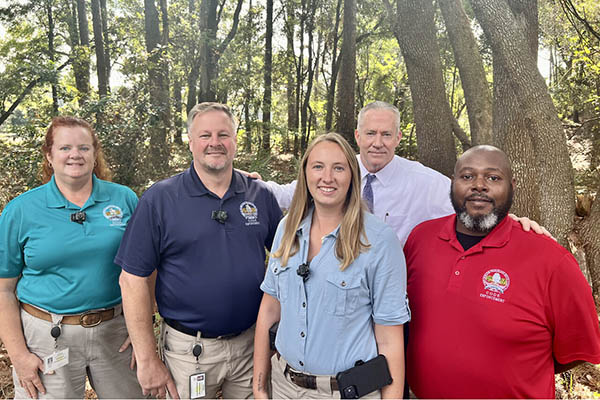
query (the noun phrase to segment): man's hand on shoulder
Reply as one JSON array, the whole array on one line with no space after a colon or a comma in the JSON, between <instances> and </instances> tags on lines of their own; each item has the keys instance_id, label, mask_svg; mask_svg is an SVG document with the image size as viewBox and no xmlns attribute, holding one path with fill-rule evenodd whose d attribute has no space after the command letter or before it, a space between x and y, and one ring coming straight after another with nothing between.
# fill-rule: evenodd
<instances>
[{"instance_id":1,"label":"man's hand on shoulder","mask_svg":"<svg viewBox=\"0 0 600 400\"><path fill-rule=\"evenodd\" d=\"M257 172L249 172L239 169L236 168L235 170L240 173L250 178L261 180L262 180L262 176Z\"/></svg>"},{"instance_id":2,"label":"man's hand on shoulder","mask_svg":"<svg viewBox=\"0 0 600 400\"><path fill-rule=\"evenodd\" d=\"M536 222L526 217L519 217L511 213L509 216L510 217L521 224L523 230L527 232L531 230L538 234L542 234L555 240L556 240L552 235L547 229Z\"/></svg>"}]
</instances>

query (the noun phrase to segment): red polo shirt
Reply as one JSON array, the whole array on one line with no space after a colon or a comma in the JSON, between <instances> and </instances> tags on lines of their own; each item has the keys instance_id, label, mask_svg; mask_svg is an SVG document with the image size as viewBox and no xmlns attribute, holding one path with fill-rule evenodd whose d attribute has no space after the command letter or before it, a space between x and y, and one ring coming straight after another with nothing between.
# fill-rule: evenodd
<instances>
[{"instance_id":1,"label":"red polo shirt","mask_svg":"<svg viewBox=\"0 0 600 400\"><path fill-rule=\"evenodd\" d=\"M572 255L552 239L522 230L519 223L507 217L478 244L465 251L457 240L455 229L456 216L452 215L422 223L413 230L405 246L408 278L407 288L412 314L407 352L407 377L410 386L418 398L555 398L555 389L553 356L562 365L579 359L600 364L600 332L597 315L590 288Z\"/></svg>"}]
</instances>

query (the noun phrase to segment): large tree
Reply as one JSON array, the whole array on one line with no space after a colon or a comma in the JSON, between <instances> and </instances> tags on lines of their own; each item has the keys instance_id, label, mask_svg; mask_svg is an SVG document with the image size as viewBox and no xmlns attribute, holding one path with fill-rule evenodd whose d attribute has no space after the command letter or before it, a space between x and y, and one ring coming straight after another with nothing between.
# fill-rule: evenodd
<instances>
[{"instance_id":1,"label":"large tree","mask_svg":"<svg viewBox=\"0 0 600 400\"><path fill-rule=\"evenodd\" d=\"M273 0L267 0L266 9L266 21L265 44L264 67L264 85L263 108L263 131L262 148L265 152L270 153L271 114L272 90L272 52L273 30Z\"/></svg>"},{"instance_id":2,"label":"large tree","mask_svg":"<svg viewBox=\"0 0 600 400\"><path fill-rule=\"evenodd\" d=\"M107 63L105 57L104 41L102 23L102 18L99 0L91 0L92 17L94 37L98 83L98 91L101 98L108 94L108 72Z\"/></svg>"},{"instance_id":3,"label":"large tree","mask_svg":"<svg viewBox=\"0 0 600 400\"><path fill-rule=\"evenodd\" d=\"M464 9L462 0L438 0L454 55L455 61L459 71L468 114L471 141L472 145L483 144L491 144L493 140L492 135L492 98L478 44L471 28L471 22Z\"/></svg>"},{"instance_id":4,"label":"large tree","mask_svg":"<svg viewBox=\"0 0 600 400\"><path fill-rule=\"evenodd\" d=\"M166 85L167 80L164 75L163 60L165 56L165 48L161 45L162 41L162 37L160 29L159 14L154 0L144 0L144 8L145 34L146 50L148 54L148 80L150 104L151 106L150 111L151 115L150 120L150 149L152 156L153 162L156 166L158 171L162 172L166 171L168 164L168 158L169 150L167 144L169 97L169 91Z\"/></svg>"},{"instance_id":5,"label":"large tree","mask_svg":"<svg viewBox=\"0 0 600 400\"><path fill-rule=\"evenodd\" d=\"M396 18L393 20L394 32L402 53L406 65L413 104L413 115L416 127L416 132L418 147L418 159L424 164L439 171L444 174L450 176L453 170L456 159L453 131L454 117L447 100L446 95L439 50L434 23L434 12L432 0L397 0ZM384 0L390 10L389 1Z\"/></svg>"},{"instance_id":6,"label":"large tree","mask_svg":"<svg viewBox=\"0 0 600 400\"><path fill-rule=\"evenodd\" d=\"M71 49L71 55L76 86L78 91L79 105L83 106L88 99L90 88L90 64L89 31L88 27L86 9L84 0L71 0L71 13L69 21L69 33Z\"/></svg>"},{"instance_id":7,"label":"large tree","mask_svg":"<svg viewBox=\"0 0 600 400\"><path fill-rule=\"evenodd\" d=\"M471 0L474 11L492 48L495 69L502 68L503 79L501 83L505 89L510 90L517 108L499 110L494 116L494 127L498 126L499 121L510 121L509 117L503 113L516 113L515 117L525 123L522 129L505 137L501 144L506 149L515 169L517 181L523 181L523 170L534 171L535 180L526 181L519 188L517 196L530 204L528 205L538 211L534 216L554 234L562 244L566 244L567 234L571 230L574 213L574 201L573 172L566 144L565 134L545 82L538 69L536 60L533 56L533 35L528 33L528 29L537 29L537 24L523 22L529 13L534 12L537 20L537 6L537 1L524 0L520 2L514 1L513 6L518 5L518 14L506 0ZM515 160L515 154L522 145L535 150L528 157ZM498 73L494 73L494 85L501 84L496 81Z\"/></svg>"},{"instance_id":8,"label":"large tree","mask_svg":"<svg viewBox=\"0 0 600 400\"><path fill-rule=\"evenodd\" d=\"M223 8L225 5L226 1L222 2L220 11L218 12L219 1L215 0L202 0L200 8L200 32L201 36L199 60L200 62L200 86L198 96L198 102L211 101L215 101L217 97L216 79L218 76L218 64L221 56L237 32L239 17L243 2L243 0L238 0L232 19L232 26L228 34L220 43L217 38L217 32Z\"/></svg>"},{"instance_id":9,"label":"large tree","mask_svg":"<svg viewBox=\"0 0 600 400\"><path fill-rule=\"evenodd\" d=\"M338 90L336 100L337 110L336 131L343 135L350 143L354 143L355 115L355 96L356 74L356 0L344 0L343 22L342 45L340 59L338 82Z\"/></svg>"}]
</instances>

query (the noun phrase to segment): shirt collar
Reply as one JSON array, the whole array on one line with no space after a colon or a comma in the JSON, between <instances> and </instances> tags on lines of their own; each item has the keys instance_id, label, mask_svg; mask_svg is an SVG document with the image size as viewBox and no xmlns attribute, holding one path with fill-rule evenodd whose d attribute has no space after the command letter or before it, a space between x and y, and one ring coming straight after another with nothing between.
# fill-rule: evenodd
<instances>
[{"instance_id":1,"label":"shirt collar","mask_svg":"<svg viewBox=\"0 0 600 400\"><path fill-rule=\"evenodd\" d=\"M509 216L506 216L501 222L476 245L469 250L477 249L483 247L503 247L510 239L513 222ZM439 238L448 242L455 247L462 250L462 247L459 243L456 236L456 214L454 214L449 218L448 218L445 224L440 231Z\"/></svg>"},{"instance_id":2,"label":"shirt collar","mask_svg":"<svg viewBox=\"0 0 600 400\"><path fill-rule=\"evenodd\" d=\"M54 174L46 185L47 188L46 193L46 203L48 208L69 208L70 203L64 196L57 187ZM108 201L110 198L105 189L99 184L100 180L93 173L92 178L92 193L82 208L87 208L88 206L97 202Z\"/></svg>"},{"instance_id":3,"label":"shirt collar","mask_svg":"<svg viewBox=\"0 0 600 400\"><path fill-rule=\"evenodd\" d=\"M311 206L308 211L307 215L301 222L296 232L299 237L303 239L308 240L310 236L310 231L312 222L312 218L314 211L314 206ZM341 223L330 233L324 237L332 237L337 239L339 232Z\"/></svg>"},{"instance_id":4,"label":"shirt collar","mask_svg":"<svg viewBox=\"0 0 600 400\"><path fill-rule=\"evenodd\" d=\"M382 169L373 174L382 184L385 187L392 185L395 179L397 179L398 174L396 173L395 169L394 157L389 163L385 165ZM372 173L368 171L362 162L360 155L357 155L361 173L361 181L366 178L367 175Z\"/></svg>"},{"instance_id":5,"label":"shirt collar","mask_svg":"<svg viewBox=\"0 0 600 400\"><path fill-rule=\"evenodd\" d=\"M183 176L184 186L190 196L194 197L206 195L211 193L206 187L197 174L195 170L193 162L192 162L190 167L185 171ZM232 189L234 193L242 193L246 191L247 187L247 179L240 173L234 170L232 176L232 178L229 189L223 198L227 198Z\"/></svg>"}]
</instances>

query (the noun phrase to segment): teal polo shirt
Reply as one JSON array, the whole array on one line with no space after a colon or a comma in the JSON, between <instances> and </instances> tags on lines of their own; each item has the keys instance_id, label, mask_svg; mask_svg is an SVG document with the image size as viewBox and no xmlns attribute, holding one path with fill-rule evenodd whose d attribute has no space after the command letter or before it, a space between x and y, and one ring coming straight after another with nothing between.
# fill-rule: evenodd
<instances>
[{"instance_id":1,"label":"teal polo shirt","mask_svg":"<svg viewBox=\"0 0 600 400\"><path fill-rule=\"evenodd\" d=\"M121 185L101 180L93 176L93 187L91 195L81 208L68 201L57 188L54 177L48 183L22 194L7 204L0 217L0 278L12 278L21 276L17 285L17 296L19 300L58 314L76 314L87 310L114 306L122 301L118 280L121 269L113 261L127 223L137 204L137 195L130 189ZM87 219L81 224L71 221L71 214L84 210Z\"/></svg>"}]
</instances>

